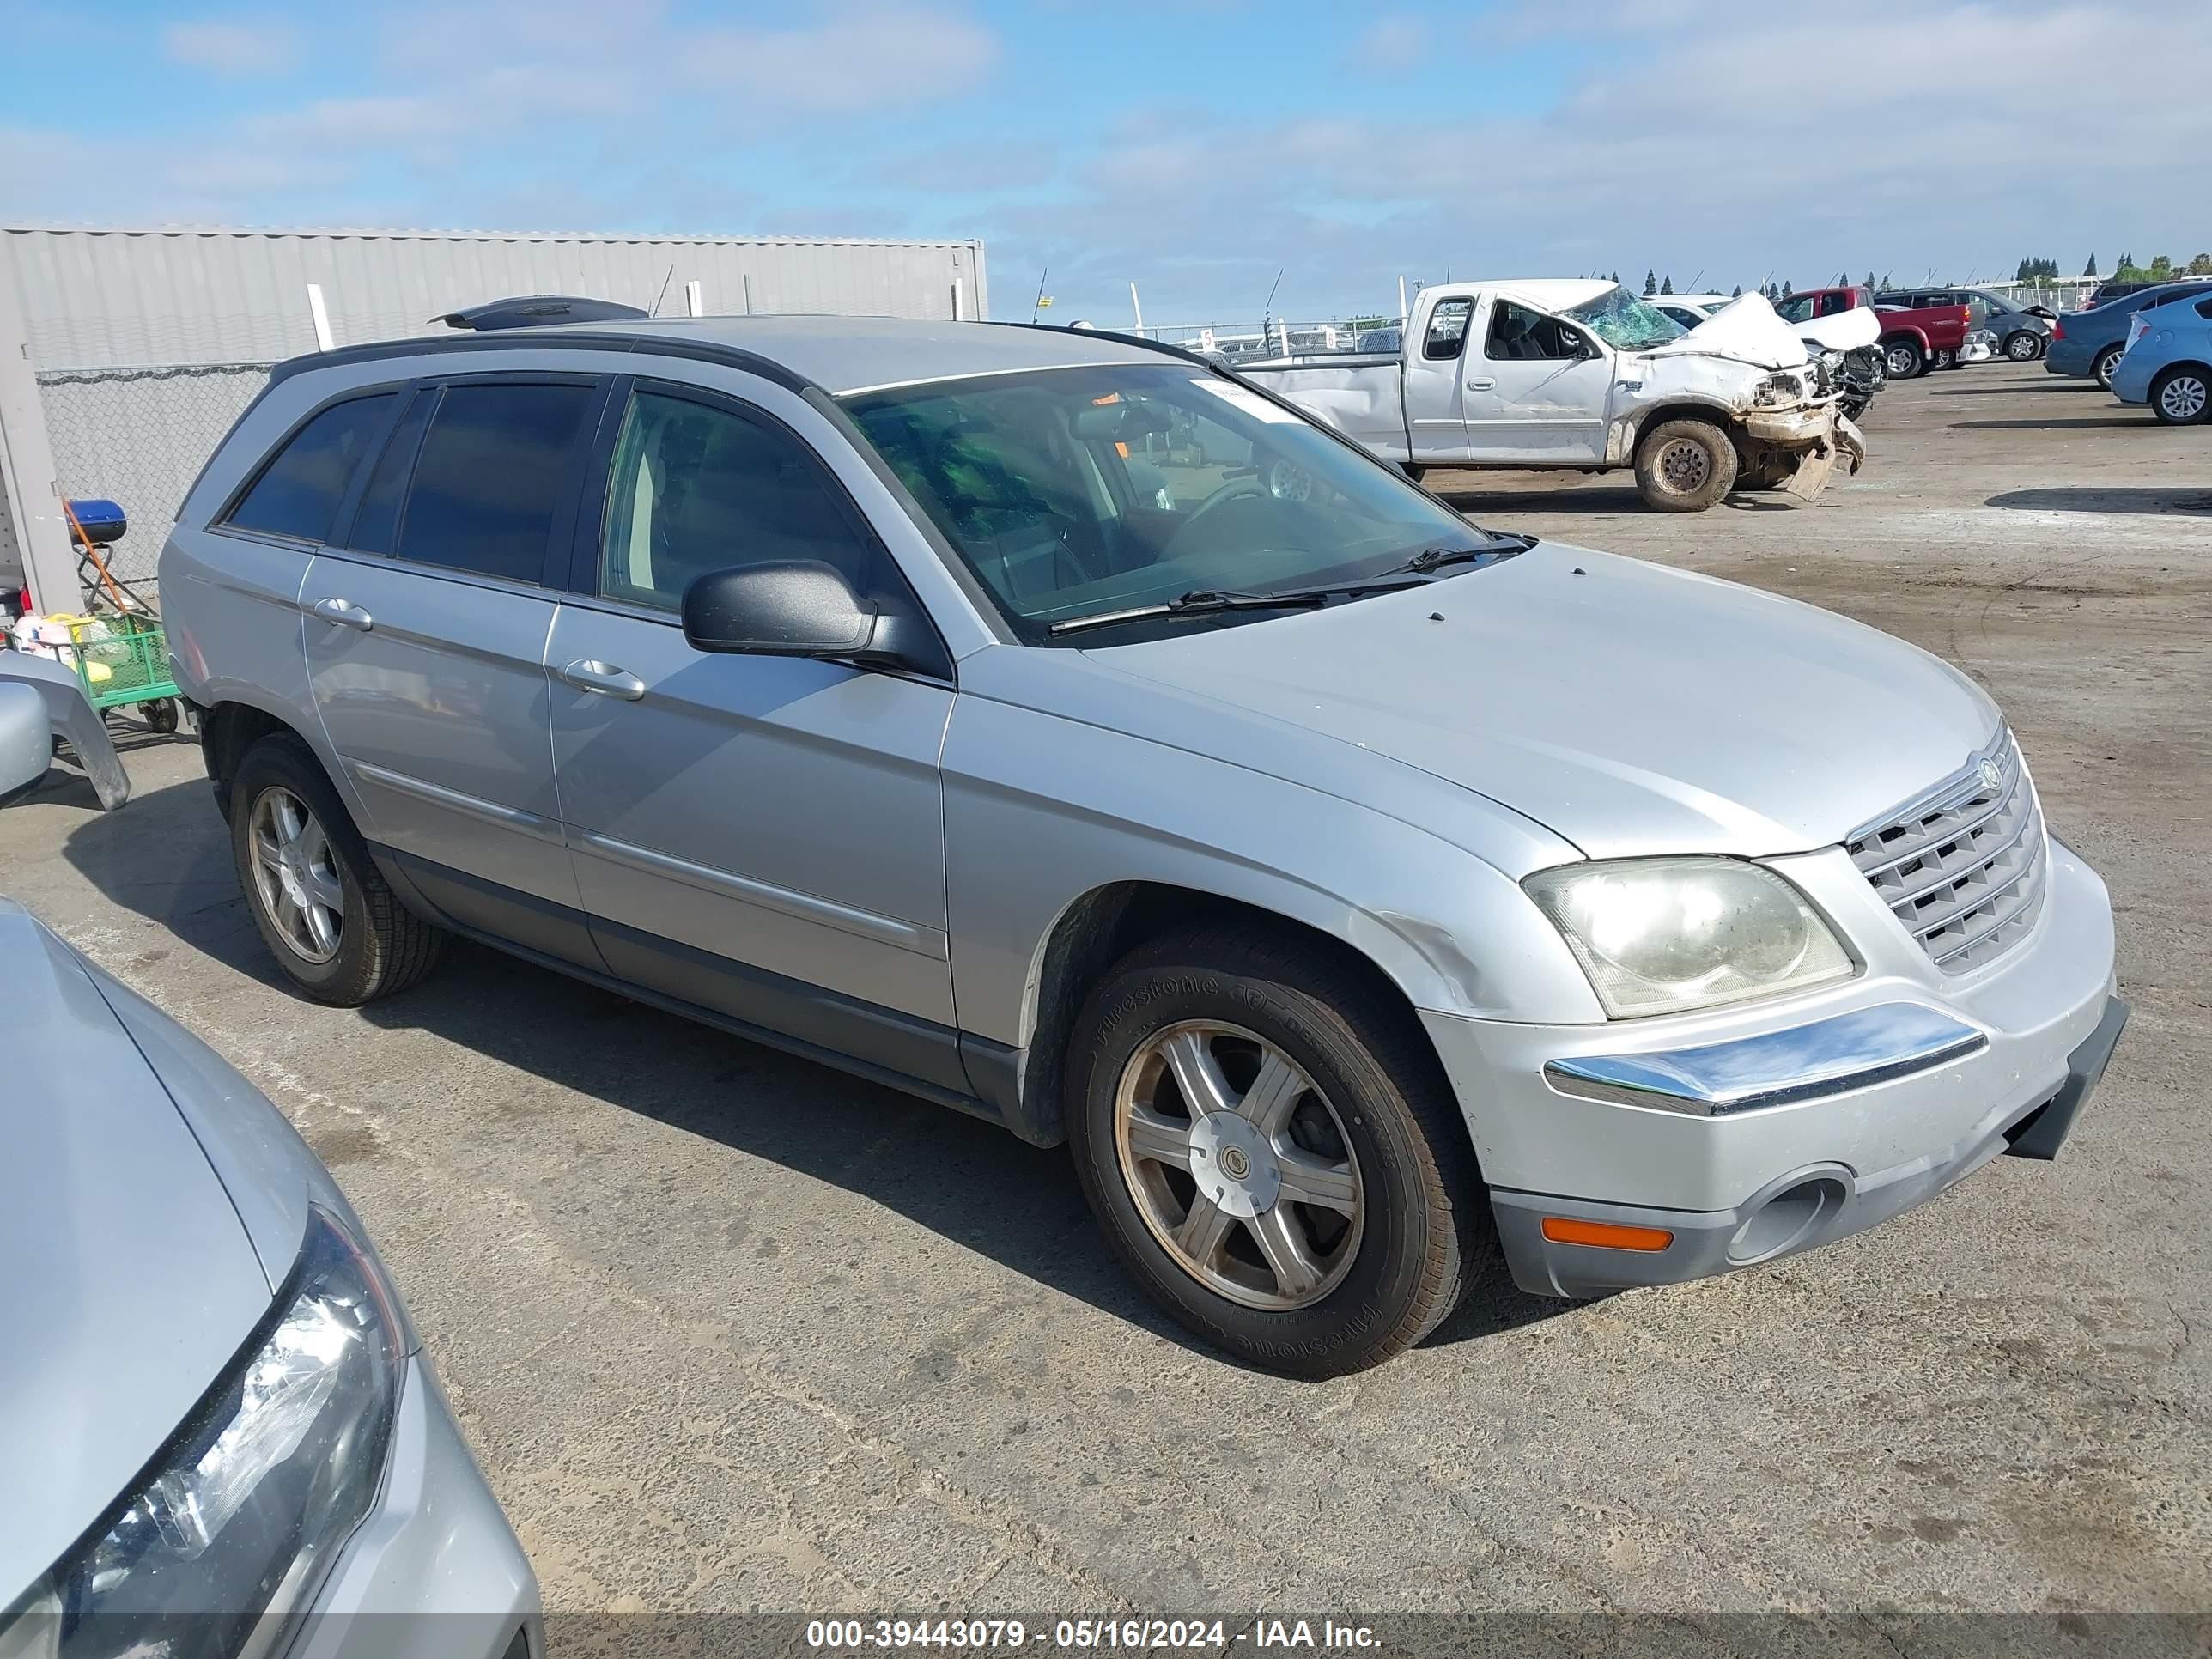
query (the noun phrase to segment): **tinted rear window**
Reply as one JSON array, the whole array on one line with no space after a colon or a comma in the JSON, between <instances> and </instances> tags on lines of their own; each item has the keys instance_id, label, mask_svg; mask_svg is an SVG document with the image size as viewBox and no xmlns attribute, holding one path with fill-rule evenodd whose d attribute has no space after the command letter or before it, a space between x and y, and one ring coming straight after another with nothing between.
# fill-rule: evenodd
<instances>
[{"instance_id":1,"label":"tinted rear window","mask_svg":"<svg viewBox=\"0 0 2212 1659\"><path fill-rule=\"evenodd\" d=\"M404 491L422 433L440 394L434 389L416 392L379 459L354 518L347 544L356 550L390 555L396 546Z\"/></svg>"},{"instance_id":2,"label":"tinted rear window","mask_svg":"<svg viewBox=\"0 0 2212 1659\"><path fill-rule=\"evenodd\" d=\"M448 386L433 417L416 461L400 532L398 557L535 585L542 580L551 526L572 478L584 416L595 392L588 385L495 384Z\"/></svg>"},{"instance_id":3,"label":"tinted rear window","mask_svg":"<svg viewBox=\"0 0 2212 1659\"><path fill-rule=\"evenodd\" d=\"M394 393L385 393L348 400L323 410L298 429L273 458L234 508L226 522L239 528L321 543L328 535L339 502L392 404Z\"/></svg>"}]
</instances>

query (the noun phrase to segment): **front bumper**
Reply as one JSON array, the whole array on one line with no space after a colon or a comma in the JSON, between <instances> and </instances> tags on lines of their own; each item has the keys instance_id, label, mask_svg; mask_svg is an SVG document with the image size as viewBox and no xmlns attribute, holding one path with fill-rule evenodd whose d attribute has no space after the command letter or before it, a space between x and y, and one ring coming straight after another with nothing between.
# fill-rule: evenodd
<instances>
[{"instance_id":1,"label":"front bumper","mask_svg":"<svg viewBox=\"0 0 2212 1659\"><path fill-rule=\"evenodd\" d=\"M1462 1103L1516 1282L1534 1293L1573 1296L1698 1278L1788 1255L1875 1225L1936 1195L2002 1152L2051 1157L2102 1073L2127 1012L2113 995L2110 902L2094 872L2053 839L2045 908L2027 939L1996 963L1937 988L1925 959L1841 852L1778 861L1863 950L1868 970L1850 984L1771 1006L1592 1026L1524 1025L1437 1014L1423 1015ZM1643 1230L1633 1249L1546 1236L1605 1237L1574 1223Z\"/></svg>"},{"instance_id":2,"label":"front bumper","mask_svg":"<svg viewBox=\"0 0 2212 1659\"><path fill-rule=\"evenodd\" d=\"M531 1566L458 1430L427 1359L419 1353L410 1359L383 1489L378 1504L351 1537L289 1651L289 1659L542 1659L544 1649L538 1583Z\"/></svg>"}]
</instances>

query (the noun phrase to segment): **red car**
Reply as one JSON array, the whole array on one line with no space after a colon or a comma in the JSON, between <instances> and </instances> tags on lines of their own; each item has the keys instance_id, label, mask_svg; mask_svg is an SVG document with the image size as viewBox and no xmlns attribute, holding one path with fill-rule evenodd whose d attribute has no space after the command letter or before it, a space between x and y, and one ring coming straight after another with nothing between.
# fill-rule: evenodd
<instances>
[{"instance_id":1,"label":"red car","mask_svg":"<svg viewBox=\"0 0 2212 1659\"><path fill-rule=\"evenodd\" d=\"M1776 307L1784 320L1796 322L1867 306L1875 307L1881 331L1878 341L1891 380L1910 378L1954 362L1972 325L1971 308L1964 304L1905 307L1876 303L1872 291L1859 284L1796 292Z\"/></svg>"}]
</instances>

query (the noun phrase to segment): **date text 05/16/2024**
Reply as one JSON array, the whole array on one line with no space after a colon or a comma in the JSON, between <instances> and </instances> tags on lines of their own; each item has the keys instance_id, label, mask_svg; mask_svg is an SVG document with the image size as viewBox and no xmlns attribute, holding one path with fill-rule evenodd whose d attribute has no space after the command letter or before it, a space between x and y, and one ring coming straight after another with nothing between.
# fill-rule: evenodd
<instances>
[{"instance_id":1,"label":"date text 05/16/2024","mask_svg":"<svg viewBox=\"0 0 2212 1659\"><path fill-rule=\"evenodd\" d=\"M831 1653L928 1649L975 1651L1009 1650L1028 1647L1082 1650L1222 1652L1241 1644L1253 1649L1353 1651L1379 1648L1382 1643L1369 1626L1334 1621L1261 1617L1255 1620L1103 1618L1057 1620L1030 1624L1019 1620L971 1618L873 1620L850 1618L810 1620L805 1632L808 1646Z\"/></svg>"}]
</instances>

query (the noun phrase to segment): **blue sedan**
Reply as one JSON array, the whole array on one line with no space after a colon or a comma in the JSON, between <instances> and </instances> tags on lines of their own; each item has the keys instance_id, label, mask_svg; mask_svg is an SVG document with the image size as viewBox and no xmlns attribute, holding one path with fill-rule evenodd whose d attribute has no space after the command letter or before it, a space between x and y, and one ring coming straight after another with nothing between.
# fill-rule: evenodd
<instances>
[{"instance_id":1,"label":"blue sedan","mask_svg":"<svg viewBox=\"0 0 2212 1659\"><path fill-rule=\"evenodd\" d=\"M2110 387L2112 374L2124 353L2136 313L2175 301L2212 294L2212 278L2167 284L2132 293L2094 309L2063 315L2055 325L2044 363L2047 371L2062 375L2092 378L2100 386Z\"/></svg>"},{"instance_id":2,"label":"blue sedan","mask_svg":"<svg viewBox=\"0 0 2212 1659\"><path fill-rule=\"evenodd\" d=\"M2176 425L2202 424L2212 412L2212 295L2175 299L2137 313L2124 352L2111 378L2111 390L2124 404L2148 404L2160 422Z\"/></svg>"}]
</instances>

